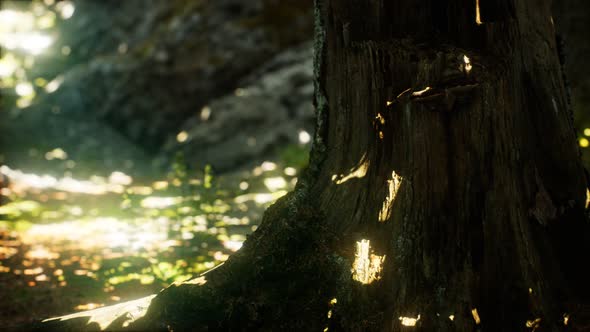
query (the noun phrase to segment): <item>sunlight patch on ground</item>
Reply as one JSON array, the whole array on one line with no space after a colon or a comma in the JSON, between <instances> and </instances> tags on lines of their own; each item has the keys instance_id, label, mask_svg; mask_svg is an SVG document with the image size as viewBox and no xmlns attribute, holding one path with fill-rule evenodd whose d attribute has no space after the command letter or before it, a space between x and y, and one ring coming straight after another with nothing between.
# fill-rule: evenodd
<instances>
[{"instance_id":1,"label":"sunlight patch on ground","mask_svg":"<svg viewBox=\"0 0 590 332\"><path fill-rule=\"evenodd\" d=\"M245 241L228 240L222 242L224 247L234 252L238 251L243 245L243 242Z\"/></svg>"},{"instance_id":2,"label":"sunlight patch on ground","mask_svg":"<svg viewBox=\"0 0 590 332\"><path fill-rule=\"evenodd\" d=\"M48 160L53 160L55 159L64 160L68 158L68 154L62 149L61 148L57 148L47 152L45 155L45 159Z\"/></svg>"},{"instance_id":3,"label":"sunlight patch on ground","mask_svg":"<svg viewBox=\"0 0 590 332\"><path fill-rule=\"evenodd\" d=\"M79 193L95 195L102 195L108 193L122 193L124 189L122 183L130 184L131 178L120 172L113 172L108 181L100 177L94 177L90 180L79 180L68 177L61 178L59 179L49 175L39 175L31 173L25 173L19 170L14 170L5 165L0 167L0 174L5 174L13 183L12 190L16 192L21 192L30 188L45 189L54 189L74 193Z\"/></svg>"},{"instance_id":4,"label":"sunlight patch on ground","mask_svg":"<svg viewBox=\"0 0 590 332\"><path fill-rule=\"evenodd\" d=\"M7 221L0 221L0 259L14 257L10 264L0 269L4 277L20 282L13 295L23 291L38 295L40 289L50 290L51 294L67 293L66 298L73 301L62 303L61 312L68 312L78 305L77 309L89 309L94 305L108 305L114 301L149 294L174 282L181 282L228 259L231 254L241 248L248 234L254 231L264 208L293 188L297 170L265 160L252 173L236 176L222 186L201 175L152 179L148 182L132 183L134 179L121 172L113 172L109 178L95 175L82 180L64 177L28 173L5 166L0 168L1 175L8 180L8 187L2 191L10 201L0 209ZM69 161L64 150L47 148L39 156L49 151L51 159L63 159L65 165ZM94 288L98 293L79 294L74 291L82 287Z\"/></svg>"},{"instance_id":5,"label":"sunlight patch on ground","mask_svg":"<svg viewBox=\"0 0 590 332\"><path fill-rule=\"evenodd\" d=\"M276 163L268 161L264 161L261 165L254 168L252 172L252 175L256 176L260 176L264 173L266 172L270 172L276 170L277 166Z\"/></svg>"},{"instance_id":6,"label":"sunlight patch on ground","mask_svg":"<svg viewBox=\"0 0 590 332\"><path fill-rule=\"evenodd\" d=\"M199 285L199 286L203 285L207 283L206 277L205 276L201 276L196 278L183 282L183 284L190 284Z\"/></svg>"},{"instance_id":7,"label":"sunlight patch on ground","mask_svg":"<svg viewBox=\"0 0 590 332\"><path fill-rule=\"evenodd\" d=\"M265 186L271 191L275 191L286 188L287 186L287 181L282 177L268 177L270 178L265 178L263 182L264 182Z\"/></svg>"},{"instance_id":8,"label":"sunlight patch on ground","mask_svg":"<svg viewBox=\"0 0 590 332\"><path fill-rule=\"evenodd\" d=\"M384 261L385 259L385 255L381 256L375 255L371 253L370 240L363 239L359 242L356 242L356 251L352 269L353 279L364 284L369 284L376 280L380 279Z\"/></svg>"},{"instance_id":9,"label":"sunlight patch on ground","mask_svg":"<svg viewBox=\"0 0 590 332\"><path fill-rule=\"evenodd\" d=\"M31 250L28 251L25 256L26 258L34 260L34 259L43 260L43 259L50 260L54 260L59 258L60 254L56 252L53 252L46 247L42 245L34 245Z\"/></svg>"},{"instance_id":10,"label":"sunlight patch on ground","mask_svg":"<svg viewBox=\"0 0 590 332\"><path fill-rule=\"evenodd\" d=\"M182 203L182 197L160 197L152 196L144 199L140 203L142 207L147 208L160 209L168 207L179 204L181 201Z\"/></svg>"},{"instance_id":11,"label":"sunlight patch on ground","mask_svg":"<svg viewBox=\"0 0 590 332\"><path fill-rule=\"evenodd\" d=\"M81 248L86 250L103 247L135 249L160 248L171 245L167 240L168 218L144 219L134 224L126 220L107 217L100 217L95 219L66 221L57 223L32 225L23 235L23 242L30 244L54 242L52 243L67 242L74 243Z\"/></svg>"},{"instance_id":12,"label":"sunlight patch on ground","mask_svg":"<svg viewBox=\"0 0 590 332\"><path fill-rule=\"evenodd\" d=\"M112 184L120 185L125 186L129 185L133 182L133 178L130 176L122 172L118 171L113 171L109 177L109 182Z\"/></svg>"},{"instance_id":13,"label":"sunlight patch on ground","mask_svg":"<svg viewBox=\"0 0 590 332\"><path fill-rule=\"evenodd\" d=\"M237 196L234 200L234 202L239 204L252 201L258 204L262 205L274 201L279 198L287 194L287 191L282 190L272 193L253 193Z\"/></svg>"},{"instance_id":14,"label":"sunlight patch on ground","mask_svg":"<svg viewBox=\"0 0 590 332\"><path fill-rule=\"evenodd\" d=\"M127 317L122 324L124 328L136 320L144 316L146 313L152 300L157 295L151 295L137 300L122 303L106 307L60 317L45 320L42 322L48 322L56 320L65 320L83 317L89 317L88 324L95 323L99 324L101 331L105 329L114 321L122 317Z\"/></svg>"}]
</instances>

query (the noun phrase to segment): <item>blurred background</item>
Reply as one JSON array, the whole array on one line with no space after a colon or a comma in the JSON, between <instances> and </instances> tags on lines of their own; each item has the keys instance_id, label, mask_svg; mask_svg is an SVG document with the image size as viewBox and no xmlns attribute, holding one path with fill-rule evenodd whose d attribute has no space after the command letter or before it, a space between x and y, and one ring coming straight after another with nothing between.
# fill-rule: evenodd
<instances>
[{"instance_id":1,"label":"blurred background","mask_svg":"<svg viewBox=\"0 0 590 332\"><path fill-rule=\"evenodd\" d=\"M299 172L306 164L314 126L311 41L313 28L312 0L39 0L0 2L0 327L116 303L151 294L176 281L185 280L226 260L256 227L265 208L295 186ZM562 45L581 151L587 167L590 163L590 84L588 67L590 19L590 3L582 0L568 0L555 3L555 19Z\"/></svg>"}]
</instances>

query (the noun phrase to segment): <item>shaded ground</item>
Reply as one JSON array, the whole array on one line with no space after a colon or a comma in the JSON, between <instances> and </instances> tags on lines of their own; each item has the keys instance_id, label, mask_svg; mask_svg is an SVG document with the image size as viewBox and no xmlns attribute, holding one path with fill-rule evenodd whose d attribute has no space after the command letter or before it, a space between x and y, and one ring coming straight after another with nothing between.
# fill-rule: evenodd
<instances>
[{"instance_id":1,"label":"shaded ground","mask_svg":"<svg viewBox=\"0 0 590 332\"><path fill-rule=\"evenodd\" d=\"M269 204L292 188L296 180L296 170L291 167L281 167L268 161L251 170L235 173L216 178L205 172L190 172L181 164L176 164L168 178L137 183L123 173L115 172L108 178L94 177L83 181L70 178L56 178L23 173L5 166L1 168L2 174L10 179L10 186L2 191L12 200L0 208L0 299L0 326L9 326L37 319L79 311L130 300L151 294L176 281L183 281L226 260L228 255L240 248L247 235L255 229L262 212Z\"/></svg>"}]
</instances>

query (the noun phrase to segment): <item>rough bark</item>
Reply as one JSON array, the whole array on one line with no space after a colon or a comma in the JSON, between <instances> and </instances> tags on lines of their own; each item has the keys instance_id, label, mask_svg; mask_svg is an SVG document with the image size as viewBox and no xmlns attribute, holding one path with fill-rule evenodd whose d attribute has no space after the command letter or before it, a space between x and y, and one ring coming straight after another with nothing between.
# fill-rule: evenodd
<instances>
[{"instance_id":1,"label":"rough bark","mask_svg":"<svg viewBox=\"0 0 590 332\"><path fill-rule=\"evenodd\" d=\"M588 223L585 215L586 183L560 69L548 0L480 1L478 16L474 0L389 1L317 0L316 5L316 107L318 111L318 125L310 166L294 191L267 211L261 226L225 264L193 282L167 288L154 299L146 316L130 325L134 329L213 330L261 330L444 331L545 331L582 330L586 320L581 309L590 296L581 257L588 252ZM364 255L354 250L368 243L361 240L370 240L367 265L350 269ZM381 270L365 272L381 265Z\"/></svg>"},{"instance_id":2,"label":"rough bark","mask_svg":"<svg viewBox=\"0 0 590 332\"><path fill-rule=\"evenodd\" d=\"M553 5L554 17L558 34L561 42L561 60L565 67L567 73L566 78L566 87L571 88L571 98L578 130L583 130L589 126L590 122L590 112L587 111L590 107L590 67L587 60L590 55L590 43L587 33L590 29L590 2L581 0L564 0L560 1L553 1ZM590 152L584 148L582 157L586 167L588 168L590 164Z\"/></svg>"}]
</instances>

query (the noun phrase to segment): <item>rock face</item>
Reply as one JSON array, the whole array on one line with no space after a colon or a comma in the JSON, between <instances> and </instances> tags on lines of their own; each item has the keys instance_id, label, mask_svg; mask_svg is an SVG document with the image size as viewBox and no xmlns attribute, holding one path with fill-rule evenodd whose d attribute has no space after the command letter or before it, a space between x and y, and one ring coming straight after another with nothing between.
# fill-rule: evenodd
<instances>
[{"instance_id":1,"label":"rock face","mask_svg":"<svg viewBox=\"0 0 590 332\"><path fill-rule=\"evenodd\" d=\"M313 90L312 77L312 47L307 43L299 47L289 50L278 56L249 77L241 81L234 93L214 100L192 117L186 121L178 135L169 138L163 150L162 159L166 160L177 151L182 151L191 165L211 164L217 171L223 171L238 167L251 160L258 160L272 153L282 144L300 144L300 133L312 133L314 120L312 101Z\"/></svg>"},{"instance_id":2,"label":"rock face","mask_svg":"<svg viewBox=\"0 0 590 332\"><path fill-rule=\"evenodd\" d=\"M88 57L92 54L106 54L73 69L75 74L67 75L65 84L55 94L82 95L84 100L68 99L72 104L64 108L82 110L115 128L133 141L155 150L162 145L167 134L175 131L184 120L195 113L210 100L236 88L237 79L251 72L285 47L309 38L312 24L307 11L311 1L303 1L299 4L282 4L278 1L262 0L243 1L233 0L209 1L160 1L154 0L108 1L98 6L94 1L80 0L78 12L91 15L63 27L66 38L75 38L76 31L88 31L82 39L71 40L74 57ZM290 26L289 30L276 28L277 23L269 19L269 13L280 11L293 11L279 24ZM96 46L91 45L93 39L101 40ZM112 15L111 19L102 16L106 13Z\"/></svg>"},{"instance_id":3,"label":"rock face","mask_svg":"<svg viewBox=\"0 0 590 332\"><path fill-rule=\"evenodd\" d=\"M310 87L311 54L309 45L292 51L271 61L277 54L310 39L313 26L311 11L312 0L287 1L269 0L168 0L107 0L103 1L73 0L76 10L72 17L58 25L58 37L51 53L39 58L35 67L29 70L30 77L53 78L59 87L51 93L44 93L41 88L33 105L21 111L1 115L9 137L2 145L20 142L28 149L43 142L40 152L61 146L72 158L110 159L113 153L95 153L104 150L119 150L125 159L149 160L148 155L158 154L163 146L168 153L184 148L192 159L211 161L222 168L239 164L240 160L261 154L279 141L294 141L292 131L306 126L301 122L310 117ZM192 136L188 143L176 147L173 139L182 128L190 129ZM209 122L200 121L199 112L207 104L212 111ZM243 86L245 95L223 97ZM8 160L15 160L8 148L1 147ZM238 142L255 142L241 151ZM263 135L261 128L277 129ZM212 152L216 148L225 149L226 154ZM255 83L264 73L266 82ZM109 162L117 167L121 162ZM281 93L280 98L270 92ZM39 139L32 139L31 132Z\"/></svg>"}]
</instances>

